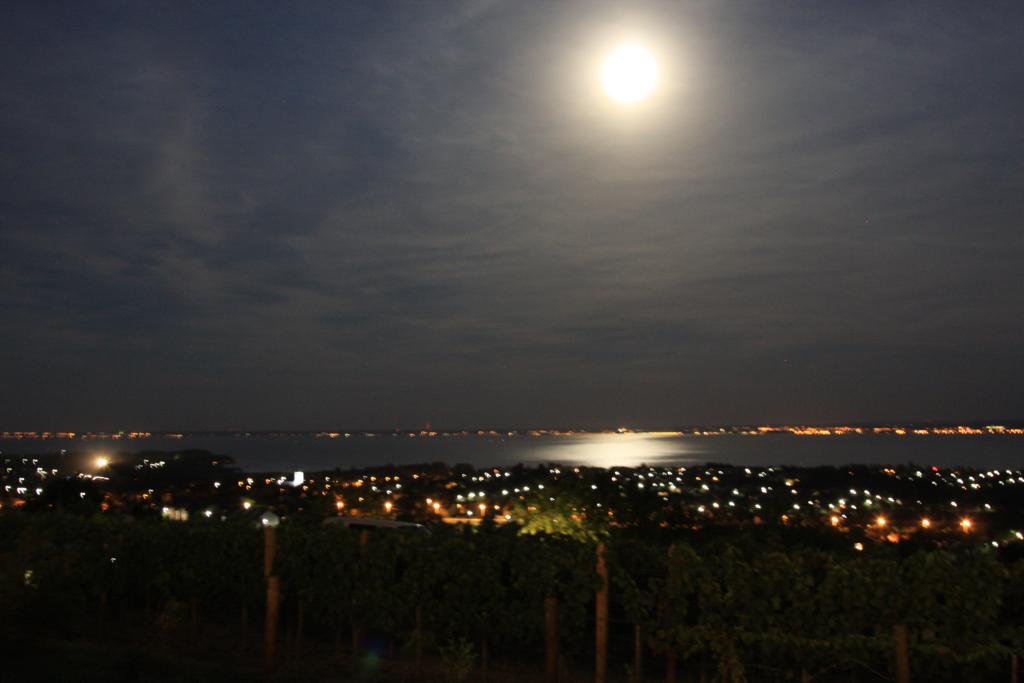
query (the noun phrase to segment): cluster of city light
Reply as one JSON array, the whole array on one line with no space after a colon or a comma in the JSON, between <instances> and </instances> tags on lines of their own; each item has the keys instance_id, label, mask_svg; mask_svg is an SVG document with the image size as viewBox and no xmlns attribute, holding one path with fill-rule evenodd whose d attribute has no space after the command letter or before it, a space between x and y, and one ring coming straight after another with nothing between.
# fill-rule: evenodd
<instances>
[{"instance_id":1,"label":"cluster of city light","mask_svg":"<svg viewBox=\"0 0 1024 683\"><path fill-rule=\"evenodd\" d=\"M805 471L794 468L702 466L612 468L608 469L554 466L545 469L425 470L374 471L304 476L300 473L238 478L233 510L245 512L273 507L280 509L304 505L303 500L323 497L338 515L394 516L403 519L431 517L449 522L524 521L532 515L560 509L576 520L601 517L615 524L637 524L645 520L619 516L614 502L627 496L646 501L656 519L696 528L710 524L739 524L777 522L793 525L823 524L844 533L860 528L867 537L895 541L925 531L937 540L954 531L979 537L991 532L988 541L995 544L1024 541L1019 530L999 531L985 515L997 510L999 500L977 500L986 491L1024 483L1024 474L1020 470L996 469L985 471L932 468L858 468L873 483L868 487L855 485L840 491L830 482L827 491L818 491ZM2 504L40 495L59 470L40 467L37 459L23 458L18 463L7 458ZM220 502L197 509L189 503L192 493L180 492L168 510L189 509L201 518L221 518L232 509ZM97 456L88 471L70 475L102 482L113 463L108 456ZM161 498L152 488L132 494L137 502L154 507ZM217 480L208 482L212 492L235 488ZM145 460L134 468L161 468L166 462ZM949 495L932 490L926 503L920 499L933 487L949 490ZM900 491L885 491L886 480L900 487ZM569 507L562 502L563 492L571 492ZM851 468L851 483L859 480Z\"/></svg>"},{"instance_id":2,"label":"cluster of city light","mask_svg":"<svg viewBox=\"0 0 1024 683\"><path fill-rule=\"evenodd\" d=\"M340 431L302 432L271 432L256 434L249 432L228 432L224 434L236 438L312 436L316 438L439 438L460 437L513 438L522 436L539 437L568 437L601 434L645 434L651 436L714 436L729 435L758 436L770 434L785 434L805 436L893 435L898 436L979 436L983 435L1024 436L1024 427L1000 425L939 425L935 426L891 425L862 426L850 425L782 425L738 426L730 425L689 427L672 430L636 430L626 427L605 430L561 429L502 430L490 429L435 430L431 429L387 432L356 432ZM127 431L105 432L79 432L65 431L0 431L0 440L89 440L93 441L160 438L183 439L187 434L175 432ZM621 81L622 85L639 85L644 79L633 81ZM636 50L626 50L623 54L636 56L641 53ZM629 63L628 58L619 64Z\"/></svg>"}]
</instances>

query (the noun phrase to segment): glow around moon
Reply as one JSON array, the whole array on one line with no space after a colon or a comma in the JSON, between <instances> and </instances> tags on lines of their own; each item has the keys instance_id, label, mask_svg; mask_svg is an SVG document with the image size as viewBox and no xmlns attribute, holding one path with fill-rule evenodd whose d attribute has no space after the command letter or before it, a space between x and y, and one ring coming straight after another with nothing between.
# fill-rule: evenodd
<instances>
[{"instance_id":1,"label":"glow around moon","mask_svg":"<svg viewBox=\"0 0 1024 683\"><path fill-rule=\"evenodd\" d=\"M646 49L637 45L623 45L614 50L605 60L602 72L603 85L608 95L621 103L628 104L639 102L652 94L657 86L658 78L658 66L652 54Z\"/></svg>"}]
</instances>

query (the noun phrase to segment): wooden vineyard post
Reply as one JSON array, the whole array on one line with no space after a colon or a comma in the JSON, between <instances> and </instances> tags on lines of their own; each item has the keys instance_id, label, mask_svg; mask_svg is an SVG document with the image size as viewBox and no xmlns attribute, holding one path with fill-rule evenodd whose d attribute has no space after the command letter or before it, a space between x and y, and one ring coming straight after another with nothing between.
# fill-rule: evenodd
<instances>
[{"instance_id":1,"label":"wooden vineyard post","mask_svg":"<svg viewBox=\"0 0 1024 683\"><path fill-rule=\"evenodd\" d=\"M666 683L676 683L677 673L677 655L675 649L669 649L666 655ZM670 544L667 551L670 570L671 572L671 562L675 549L675 544ZM670 642L668 647L672 648L675 644Z\"/></svg>"},{"instance_id":2,"label":"wooden vineyard post","mask_svg":"<svg viewBox=\"0 0 1024 683\"><path fill-rule=\"evenodd\" d=\"M301 601L297 607L296 623L292 651L292 656L299 659L301 656L302 645L304 626L304 610Z\"/></svg>"},{"instance_id":3,"label":"wooden vineyard post","mask_svg":"<svg viewBox=\"0 0 1024 683\"><path fill-rule=\"evenodd\" d=\"M910 683L909 649L907 631L905 624L895 624L893 627L893 634L895 662L895 679L896 683Z\"/></svg>"},{"instance_id":4,"label":"wooden vineyard post","mask_svg":"<svg viewBox=\"0 0 1024 683\"><path fill-rule=\"evenodd\" d=\"M420 606L416 606L415 612L415 680L420 680L422 677L423 651L422 614L422 610Z\"/></svg>"},{"instance_id":5,"label":"wooden vineyard post","mask_svg":"<svg viewBox=\"0 0 1024 683\"><path fill-rule=\"evenodd\" d=\"M197 638L198 634L198 598L194 596L189 599L190 619L190 632L193 639Z\"/></svg>"},{"instance_id":6,"label":"wooden vineyard post","mask_svg":"<svg viewBox=\"0 0 1024 683\"><path fill-rule=\"evenodd\" d=\"M363 632L360 624L356 620L354 615L352 622L352 632L351 661L352 666L356 668L361 653L363 641ZM365 563L368 555L369 532L364 528L359 535L359 559L360 563Z\"/></svg>"},{"instance_id":7,"label":"wooden vineyard post","mask_svg":"<svg viewBox=\"0 0 1024 683\"><path fill-rule=\"evenodd\" d=\"M560 651L558 627L558 598L553 596L547 596L544 601L545 641L545 674L544 679L545 683L557 683L558 677Z\"/></svg>"},{"instance_id":8,"label":"wooden vineyard post","mask_svg":"<svg viewBox=\"0 0 1024 683\"><path fill-rule=\"evenodd\" d=\"M599 582L595 598L595 683L607 683L607 657L609 622L608 620L609 592L608 570L605 555L606 545L602 542L597 544L596 555L596 570Z\"/></svg>"},{"instance_id":9,"label":"wooden vineyard post","mask_svg":"<svg viewBox=\"0 0 1024 683\"><path fill-rule=\"evenodd\" d=\"M634 628L634 671L633 675L634 683L640 683L642 679L643 661L643 647L641 626L635 623Z\"/></svg>"},{"instance_id":10,"label":"wooden vineyard post","mask_svg":"<svg viewBox=\"0 0 1024 683\"><path fill-rule=\"evenodd\" d=\"M264 637L264 668L268 671L272 671L276 663L277 627L279 616L279 608L280 592L279 579L274 572L274 565L276 550L276 531L273 526L268 525L264 527L264 573L267 587Z\"/></svg>"},{"instance_id":11,"label":"wooden vineyard post","mask_svg":"<svg viewBox=\"0 0 1024 683\"><path fill-rule=\"evenodd\" d=\"M1015 653L1011 655L1011 683L1019 683L1019 656Z\"/></svg>"}]
</instances>

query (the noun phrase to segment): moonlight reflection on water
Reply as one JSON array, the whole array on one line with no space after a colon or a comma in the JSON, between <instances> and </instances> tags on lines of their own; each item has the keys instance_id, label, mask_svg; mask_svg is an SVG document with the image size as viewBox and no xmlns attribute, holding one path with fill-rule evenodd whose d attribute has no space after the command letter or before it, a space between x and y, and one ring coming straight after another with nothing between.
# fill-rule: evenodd
<instances>
[{"instance_id":1,"label":"moonlight reflection on water","mask_svg":"<svg viewBox=\"0 0 1024 683\"><path fill-rule=\"evenodd\" d=\"M203 450L233 458L241 469L252 472L312 472L359 467L431 463L464 464L481 467L558 463L599 467L650 465L690 465L708 462L745 466L839 466L849 464L890 464L911 463L941 466L967 466L979 468L1021 467L1024 463L1024 438L1013 436L927 436L855 435L827 437L778 435L766 436L719 435L706 437L665 433L596 433L588 434L537 436L447 436L432 438L413 438L398 435L325 439L309 434L239 437L228 435L189 435L180 440L157 436L129 441L62 439L0 441L0 450L4 455L60 453L67 450L79 457L61 456L58 466L96 474L97 458L104 457L113 462L121 452Z\"/></svg>"},{"instance_id":2,"label":"moonlight reflection on water","mask_svg":"<svg viewBox=\"0 0 1024 683\"><path fill-rule=\"evenodd\" d=\"M569 440L543 446L530 450L529 458L537 462L550 462L597 467L634 467L646 464L686 464L704 461L699 457L704 450L675 437L644 434L593 434L573 437Z\"/></svg>"}]
</instances>

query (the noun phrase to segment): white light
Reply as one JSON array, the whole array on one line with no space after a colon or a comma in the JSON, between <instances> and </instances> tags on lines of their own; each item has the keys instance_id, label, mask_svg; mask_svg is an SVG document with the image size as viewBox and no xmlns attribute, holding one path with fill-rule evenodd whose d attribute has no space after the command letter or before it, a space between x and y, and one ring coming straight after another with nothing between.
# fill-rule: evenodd
<instances>
[{"instance_id":1,"label":"white light","mask_svg":"<svg viewBox=\"0 0 1024 683\"><path fill-rule=\"evenodd\" d=\"M616 49L606 58L602 73L602 78L606 92L614 99L626 105L642 100L651 94L657 85L658 75L657 64L649 51L637 45L625 45Z\"/></svg>"}]
</instances>

